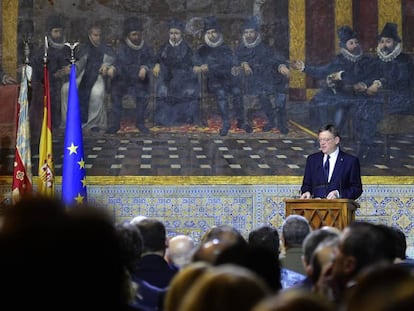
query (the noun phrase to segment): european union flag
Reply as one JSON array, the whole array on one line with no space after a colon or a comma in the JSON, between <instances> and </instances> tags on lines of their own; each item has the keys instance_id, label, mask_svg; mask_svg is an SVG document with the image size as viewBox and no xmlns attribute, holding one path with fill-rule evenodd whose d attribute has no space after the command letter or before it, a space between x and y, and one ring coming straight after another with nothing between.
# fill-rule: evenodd
<instances>
[{"instance_id":1,"label":"european union flag","mask_svg":"<svg viewBox=\"0 0 414 311\"><path fill-rule=\"evenodd\" d=\"M84 159L82 131L80 113L79 101L76 80L76 67L72 63L71 68L69 86L68 105L66 121L66 125L64 143L64 154L62 180L62 199L66 206L78 204L86 203L87 197L85 163Z\"/></svg>"}]
</instances>

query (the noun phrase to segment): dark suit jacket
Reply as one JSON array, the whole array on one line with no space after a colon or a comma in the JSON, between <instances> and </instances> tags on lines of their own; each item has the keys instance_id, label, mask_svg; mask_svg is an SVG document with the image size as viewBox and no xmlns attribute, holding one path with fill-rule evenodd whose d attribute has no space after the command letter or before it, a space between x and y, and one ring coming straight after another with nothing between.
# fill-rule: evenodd
<instances>
[{"instance_id":1,"label":"dark suit jacket","mask_svg":"<svg viewBox=\"0 0 414 311\"><path fill-rule=\"evenodd\" d=\"M160 288L164 288L168 286L171 280L178 271L176 268L169 265L162 256L154 254L149 254L141 257L140 261L138 263L136 273L132 277L134 281L144 280L150 284L150 285L155 286Z\"/></svg>"},{"instance_id":2,"label":"dark suit jacket","mask_svg":"<svg viewBox=\"0 0 414 311\"><path fill-rule=\"evenodd\" d=\"M306 162L305 172L301 189L302 193L309 191L314 198L325 198L330 191L334 190L338 190L341 198L356 199L362 194L362 187L360 171L360 164L358 158L355 157L340 150L337 159L330 182L327 183L323 168L323 160L324 154L319 152L309 155Z\"/></svg>"}]
</instances>

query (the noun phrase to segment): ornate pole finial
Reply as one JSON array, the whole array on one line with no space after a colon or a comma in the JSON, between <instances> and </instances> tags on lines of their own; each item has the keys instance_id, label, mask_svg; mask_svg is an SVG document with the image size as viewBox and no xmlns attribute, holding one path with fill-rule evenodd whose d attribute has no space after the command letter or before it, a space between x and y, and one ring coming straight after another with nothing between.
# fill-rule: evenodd
<instances>
[{"instance_id":1,"label":"ornate pole finial","mask_svg":"<svg viewBox=\"0 0 414 311\"><path fill-rule=\"evenodd\" d=\"M74 42L73 44L69 42L66 42L65 45L69 47L71 51L71 55L70 60L71 64L74 64L76 62L75 55L75 49L79 44L79 42Z\"/></svg>"},{"instance_id":2,"label":"ornate pole finial","mask_svg":"<svg viewBox=\"0 0 414 311\"><path fill-rule=\"evenodd\" d=\"M29 64L30 62L30 51L29 40L25 40L24 43L24 50L25 60L25 64Z\"/></svg>"},{"instance_id":3,"label":"ornate pole finial","mask_svg":"<svg viewBox=\"0 0 414 311\"><path fill-rule=\"evenodd\" d=\"M47 63L48 51L48 40L47 35L45 35L44 40L44 57L43 59L45 65Z\"/></svg>"}]
</instances>

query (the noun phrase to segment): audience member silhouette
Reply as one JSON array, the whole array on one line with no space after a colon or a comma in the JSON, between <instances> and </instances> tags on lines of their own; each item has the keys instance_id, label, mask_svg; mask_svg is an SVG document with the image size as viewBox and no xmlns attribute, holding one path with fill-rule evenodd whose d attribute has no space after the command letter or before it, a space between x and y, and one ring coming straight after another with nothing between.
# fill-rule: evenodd
<instances>
[{"instance_id":1,"label":"audience member silhouette","mask_svg":"<svg viewBox=\"0 0 414 311\"><path fill-rule=\"evenodd\" d=\"M217 257L223 250L231 246L236 245L246 245L247 243L245 239L237 229L229 225L221 225L210 228L201 238L200 243L193 255L192 261L205 261L213 265Z\"/></svg>"},{"instance_id":2,"label":"audience member silhouette","mask_svg":"<svg viewBox=\"0 0 414 311\"><path fill-rule=\"evenodd\" d=\"M392 263L396 254L392 235L389 230L385 230L377 225L366 222L354 222L345 228L339 239L339 243L335 250L335 256L331 268L327 270L331 280L331 288L333 292L334 298L337 302L342 300L347 290L356 285L356 278L361 271L375 264L383 262Z\"/></svg>"},{"instance_id":3,"label":"audience member silhouette","mask_svg":"<svg viewBox=\"0 0 414 311\"><path fill-rule=\"evenodd\" d=\"M306 275L306 273L302 263L302 244L304 240L311 231L311 228L307 219L302 216L298 215L289 215L285 220L282 225L282 230L281 239L283 243L285 250L285 255L281 257L281 261L282 267L289 269L301 274Z\"/></svg>"},{"instance_id":4,"label":"audience member silhouette","mask_svg":"<svg viewBox=\"0 0 414 311\"><path fill-rule=\"evenodd\" d=\"M284 291L275 296L270 297L262 301L253 308L252 311L299 311L303 310L310 311L334 311L335 309L334 305L315 294L304 290L294 289L289 289L291 290Z\"/></svg>"},{"instance_id":5,"label":"audience member silhouette","mask_svg":"<svg viewBox=\"0 0 414 311\"><path fill-rule=\"evenodd\" d=\"M306 274L306 279L296 285L301 288L305 288L310 290L313 287L312 276L314 272L312 266L311 260L314 253L320 244L324 242L329 240L338 238L340 233L325 227L320 229L315 230L309 233L302 243L302 251L303 253L302 260Z\"/></svg>"},{"instance_id":6,"label":"audience member silhouette","mask_svg":"<svg viewBox=\"0 0 414 311\"><path fill-rule=\"evenodd\" d=\"M195 247L194 240L190 236L186 235L178 235L171 238L168 243L168 247L166 251L166 259L170 264L175 266L181 268L185 266L190 263Z\"/></svg>"},{"instance_id":7,"label":"audience member silhouette","mask_svg":"<svg viewBox=\"0 0 414 311\"><path fill-rule=\"evenodd\" d=\"M124 269L125 264L121 256L119 239L111 219L99 209L83 206L76 207L66 210L60 201L41 197L26 197L5 211L3 225L0 230L0 259L2 298L0 303L3 309L73 310L77 309L92 310L128 310L128 303L125 299L124 285L125 279Z\"/></svg>"},{"instance_id":8,"label":"audience member silhouette","mask_svg":"<svg viewBox=\"0 0 414 311\"><path fill-rule=\"evenodd\" d=\"M186 295L198 279L211 268L210 264L201 261L199 262L192 263L182 268L174 277L171 282L165 297L164 304L164 311L179 311L181 303Z\"/></svg>"},{"instance_id":9,"label":"audience member silhouette","mask_svg":"<svg viewBox=\"0 0 414 311\"><path fill-rule=\"evenodd\" d=\"M281 289L281 280L280 278L281 274L279 261L275 260L274 253L268 249L262 246L253 245L235 245L225 249L218 255L214 264L218 266L225 264L234 264L248 269L253 272L265 282L269 289L276 293Z\"/></svg>"},{"instance_id":10,"label":"audience member silhouette","mask_svg":"<svg viewBox=\"0 0 414 311\"><path fill-rule=\"evenodd\" d=\"M147 282L152 285L161 288L166 288L175 274L178 272L177 268L170 266L164 258L166 251L167 244L165 227L163 223L156 219L149 218L140 221L136 224L143 238L143 249L141 259L137 262L136 272L133 276L133 280L138 282L142 280Z\"/></svg>"},{"instance_id":11,"label":"audience member silhouette","mask_svg":"<svg viewBox=\"0 0 414 311\"><path fill-rule=\"evenodd\" d=\"M270 291L263 281L252 272L245 268L233 265L225 265L213 268L207 271L196 281L183 300L179 311L226 311L231 310L248 311L261 300L269 295Z\"/></svg>"},{"instance_id":12,"label":"audience member silhouette","mask_svg":"<svg viewBox=\"0 0 414 311\"><path fill-rule=\"evenodd\" d=\"M390 310L407 311L412 310L414 303L414 278L413 274L408 272L405 268L397 265L375 265L358 278L357 284L352 290L343 304L341 310L348 311L355 311L359 310L370 311L392 311Z\"/></svg>"},{"instance_id":13,"label":"audience member silhouette","mask_svg":"<svg viewBox=\"0 0 414 311\"><path fill-rule=\"evenodd\" d=\"M276 262L280 265L279 257L280 255L280 240L279 235L277 229L271 226L262 226L258 228L253 230L249 233L248 240L248 244L252 246L258 246L263 247L269 250L273 255ZM305 276L301 274L291 270L281 267L280 276L281 285L283 289L289 288L299 283L304 280Z\"/></svg>"}]
</instances>

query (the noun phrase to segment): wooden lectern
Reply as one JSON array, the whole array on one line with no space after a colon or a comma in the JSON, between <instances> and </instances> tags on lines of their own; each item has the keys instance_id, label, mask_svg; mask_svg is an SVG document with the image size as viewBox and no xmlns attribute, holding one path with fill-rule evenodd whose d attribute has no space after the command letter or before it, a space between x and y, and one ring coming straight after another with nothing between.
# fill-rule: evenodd
<instances>
[{"instance_id":1,"label":"wooden lectern","mask_svg":"<svg viewBox=\"0 0 414 311\"><path fill-rule=\"evenodd\" d=\"M286 211L286 218L288 215L297 214L303 216L308 220L313 229L317 229L326 226L330 226L338 228L341 230L355 220L355 212L359 205L355 200L347 199L285 199Z\"/></svg>"}]
</instances>

